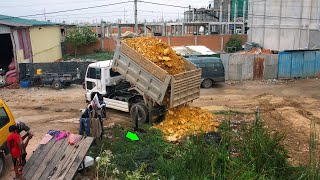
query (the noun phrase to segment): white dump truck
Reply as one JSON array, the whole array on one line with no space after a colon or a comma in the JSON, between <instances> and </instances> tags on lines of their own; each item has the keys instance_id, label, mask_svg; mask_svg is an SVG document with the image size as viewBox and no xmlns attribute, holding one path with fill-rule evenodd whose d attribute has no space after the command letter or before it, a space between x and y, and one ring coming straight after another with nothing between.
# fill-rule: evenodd
<instances>
[{"instance_id":1,"label":"white dump truck","mask_svg":"<svg viewBox=\"0 0 320 180\"><path fill-rule=\"evenodd\" d=\"M131 117L140 123L149 121L151 124L156 117L160 117L165 114L167 108L172 108L181 105L199 98L200 94L201 73L201 69L197 69L195 65L188 60L184 59L187 71L176 75L171 75L156 65L128 46L123 42L118 42L116 48L113 59L101 62L93 63L88 66L85 79L86 99L88 101L92 100L95 94L98 94L99 98L105 100L107 108L110 108L130 113Z\"/></svg>"}]
</instances>

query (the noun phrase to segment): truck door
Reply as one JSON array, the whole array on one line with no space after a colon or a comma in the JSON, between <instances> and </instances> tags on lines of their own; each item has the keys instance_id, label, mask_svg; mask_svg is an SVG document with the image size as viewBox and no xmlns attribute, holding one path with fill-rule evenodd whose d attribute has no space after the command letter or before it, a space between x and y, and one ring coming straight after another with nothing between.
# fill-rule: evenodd
<instances>
[{"instance_id":1,"label":"truck door","mask_svg":"<svg viewBox=\"0 0 320 180\"><path fill-rule=\"evenodd\" d=\"M15 124L14 120L8 108L3 104L2 103L0 99L0 148L1 150L1 146L6 142L6 140L10 133L9 132L9 128L10 126Z\"/></svg>"},{"instance_id":2,"label":"truck door","mask_svg":"<svg viewBox=\"0 0 320 180\"><path fill-rule=\"evenodd\" d=\"M91 97L92 92L97 92L101 93L102 89L101 76L101 68L89 67L88 67L85 80L86 88L86 98L89 102Z\"/></svg>"}]
</instances>

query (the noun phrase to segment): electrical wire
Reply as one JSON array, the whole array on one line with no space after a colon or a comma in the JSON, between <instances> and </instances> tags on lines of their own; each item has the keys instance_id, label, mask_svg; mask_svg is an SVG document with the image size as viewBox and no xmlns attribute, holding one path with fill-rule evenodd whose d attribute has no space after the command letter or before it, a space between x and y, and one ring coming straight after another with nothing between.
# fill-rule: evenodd
<instances>
[{"instance_id":1,"label":"electrical wire","mask_svg":"<svg viewBox=\"0 0 320 180\"><path fill-rule=\"evenodd\" d=\"M122 4L124 4L129 3L134 1L128 1L124 2L112 3L103 5L93 6L82 8L71 9L67 10L55 11L51 12L47 12L45 13L46 15L50 14L54 14L68 12L83 10L96 8L112 6ZM15 18L26 17L30 17L34 16L45 15L42 13L38 13L40 14L22 15L24 16L13 17L1 18L0 20L10 19Z\"/></svg>"},{"instance_id":2,"label":"electrical wire","mask_svg":"<svg viewBox=\"0 0 320 180\"><path fill-rule=\"evenodd\" d=\"M158 3L145 1L139 1L141 0L137 1L139 2L147 4L150 4L162 6L172 7L183 8L187 8L189 7L175 5L169 4Z\"/></svg>"}]
</instances>

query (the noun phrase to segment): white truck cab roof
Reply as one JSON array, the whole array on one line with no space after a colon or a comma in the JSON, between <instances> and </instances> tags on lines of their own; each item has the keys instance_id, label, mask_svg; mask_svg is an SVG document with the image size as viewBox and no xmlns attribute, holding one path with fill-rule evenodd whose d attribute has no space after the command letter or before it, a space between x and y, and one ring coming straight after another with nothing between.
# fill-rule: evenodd
<instances>
[{"instance_id":1,"label":"white truck cab roof","mask_svg":"<svg viewBox=\"0 0 320 180\"><path fill-rule=\"evenodd\" d=\"M114 60L105 60L107 61L102 61L94 63L89 64L89 67L92 68L105 68L110 67L111 68L113 61Z\"/></svg>"}]
</instances>

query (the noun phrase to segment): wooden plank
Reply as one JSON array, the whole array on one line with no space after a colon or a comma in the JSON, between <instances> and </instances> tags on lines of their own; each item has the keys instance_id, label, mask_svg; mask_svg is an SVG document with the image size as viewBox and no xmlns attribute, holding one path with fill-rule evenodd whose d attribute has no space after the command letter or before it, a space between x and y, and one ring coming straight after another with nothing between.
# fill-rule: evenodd
<instances>
[{"instance_id":1,"label":"wooden plank","mask_svg":"<svg viewBox=\"0 0 320 180\"><path fill-rule=\"evenodd\" d=\"M28 160L26 164L23 169L24 174L27 172L37 158L38 156L41 152L45 146L46 145L40 144L37 148L33 153L29 159Z\"/></svg>"},{"instance_id":2,"label":"wooden plank","mask_svg":"<svg viewBox=\"0 0 320 180\"><path fill-rule=\"evenodd\" d=\"M68 173L69 170L75 159L78 155L81 150L85 145L86 141L87 142L86 138L84 139L82 139L81 142L80 142L78 147L74 147L76 148L76 152L70 156L69 157L58 175L58 180L62 180L65 179L66 173Z\"/></svg>"},{"instance_id":3,"label":"wooden plank","mask_svg":"<svg viewBox=\"0 0 320 180\"><path fill-rule=\"evenodd\" d=\"M46 163L46 168L39 179L42 180L49 179L47 178L51 175L50 174L54 169L56 165L63 155L69 145L67 141L63 143L57 151L56 153L50 162L49 161L47 165Z\"/></svg>"},{"instance_id":4,"label":"wooden plank","mask_svg":"<svg viewBox=\"0 0 320 180\"><path fill-rule=\"evenodd\" d=\"M73 178L79 167L84 158L88 151L93 141L93 138L91 137L87 137L85 140L84 145L76 158L73 163L65 177L65 179L73 179Z\"/></svg>"},{"instance_id":5,"label":"wooden plank","mask_svg":"<svg viewBox=\"0 0 320 180\"><path fill-rule=\"evenodd\" d=\"M50 174L51 178L50 176L49 179L56 180L61 171L63 167L66 163L70 156L72 156L76 151L79 146L80 144L81 146L81 141L83 138L82 139L78 141L75 145L71 146L68 146L66 151L65 151L60 159L56 165L53 170Z\"/></svg>"},{"instance_id":6,"label":"wooden plank","mask_svg":"<svg viewBox=\"0 0 320 180\"><path fill-rule=\"evenodd\" d=\"M31 179L31 178L34 174L35 172L38 168L42 161L50 150L55 143L56 142L55 138L52 138L44 147L43 149L37 157L36 159L24 176L27 179Z\"/></svg>"},{"instance_id":7,"label":"wooden plank","mask_svg":"<svg viewBox=\"0 0 320 180\"><path fill-rule=\"evenodd\" d=\"M42 161L38 168L35 172L31 179L34 180L38 180L46 168L48 164L50 164L55 155L57 151L61 146L64 143L68 143L66 137L65 139L57 141L50 150Z\"/></svg>"}]
</instances>

